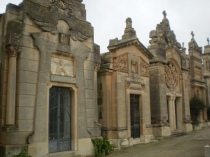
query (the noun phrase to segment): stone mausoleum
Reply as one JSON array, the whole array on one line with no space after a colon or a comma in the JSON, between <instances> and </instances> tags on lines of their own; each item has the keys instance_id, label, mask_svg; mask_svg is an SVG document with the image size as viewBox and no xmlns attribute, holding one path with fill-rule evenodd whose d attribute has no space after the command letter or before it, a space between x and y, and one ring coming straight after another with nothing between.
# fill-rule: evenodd
<instances>
[{"instance_id":1,"label":"stone mausoleum","mask_svg":"<svg viewBox=\"0 0 210 157\"><path fill-rule=\"evenodd\" d=\"M24 147L32 157L52 157L87 156L93 155L94 151L91 139L96 137L107 136L113 145L119 148L131 146L136 144L149 142L158 137L163 137L192 131L190 108L190 99L196 95L209 105L210 101L210 43L204 47L204 54L198 45L192 32L192 38L189 43L189 49L187 54L186 48L177 41L175 34L171 29L167 15L163 11L163 20L149 34L151 39L150 44L147 48L140 42L132 25L132 19L127 17L125 29L122 39L111 39L108 46L108 52L100 54L100 47L94 43L94 34L92 25L86 21L86 11L82 0L24 0L19 6L8 4L5 13L0 15L0 122L0 157L9 154L18 154ZM208 126L207 113L205 109L200 115L201 127Z\"/></svg>"},{"instance_id":2,"label":"stone mausoleum","mask_svg":"<svg viewBox=\"0 0 210 157\"><path fill-rule=\"evenodd\" d=\"M1 156L6 153L11 152L17 153L21 147L27 147L29 154L34 157L53 156L73 156L77 154L84 155L89 155L93 154L91 138L100 136L100 128L97 124L98 120L97 97L97 71L100 64L100 58L99 47L93 42L93 28L90 23L86 21L86 13L84 4L79 0L52 0L48 1L38 0L25 0L18 6L8 4L5 14L0 16L0 36L1 42L0 46L1 70L1 105L0 124L1 128L0 133L0 152Z\"/></svg>"}]
</instances>

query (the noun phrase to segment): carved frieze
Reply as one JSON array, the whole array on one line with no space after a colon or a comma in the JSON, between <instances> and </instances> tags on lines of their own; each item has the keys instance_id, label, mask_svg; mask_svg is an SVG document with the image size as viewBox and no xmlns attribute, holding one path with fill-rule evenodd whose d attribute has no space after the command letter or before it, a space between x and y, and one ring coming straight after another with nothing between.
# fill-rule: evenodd
<instances>
[{"instance_id":1,"label":"carved frieze","mask_svg":"<svg viewBox=\"0 0 210 157\"><path fill-rule=\"evenodd\" d=\"M51 58L51 74L65 76L73 77L74 75L74 66L73 59L71 60L59 59L61 58L53 58L55 57Z\"/></svg>"},{"instance_id":2,"label":"carved frieze","mask_svg":"<svg viewBox=\"0 0 210 157\"><path fill-rule=\"evenodd\" d=\"M128 58L126 54L125 56L121 56L113 58L113 70L127 73L128 71Z\"/></svg>"},{"instance_id":3,"label":"carved frieze","mask_svg":"<svg viewBox=\"0 0 210 157\"><path fill-rule=\"evenodd\" d=\"M148 77L149 77L149 64L147 64L142 58L141 61L140 67L141 75L141 76Z\"/></svg>"},{"instance_id":4,"label":"carved frieze","mask_svg":"<svg viewBox=\"0 0 210 157\"><path fill-rule=\"evenodd\" d=\"M126 81L126 85L125 83L127 89L140 90L144 90L145 88L146 83L145 82L142 78L141 79L140 77L138 81L134 81L128 80Z\"/></svg>"},{"instance_id":5,"label":"carved frieze","mask_svg":"<svg viewBox=\"0 0 210 157\"><path fill-rule=\"evenodd\" d=\"M126 82L126 88L136 90L144 90L145 88L145 84L141 82L128 82L130 81Z\"/></svg>"},{"instance_id":6,"label":"carved frieze","mask_svg":"<svg viewBox=\"0 0 210 157\"><path fill-rule=\"evenodd\" d=\"M175 66L172 62L168 62L168 63L165 70L166 74L165 78L167 87L171 90L176 86L178 79L178 75L177 70Z\"/></svg>"}]
</instances>

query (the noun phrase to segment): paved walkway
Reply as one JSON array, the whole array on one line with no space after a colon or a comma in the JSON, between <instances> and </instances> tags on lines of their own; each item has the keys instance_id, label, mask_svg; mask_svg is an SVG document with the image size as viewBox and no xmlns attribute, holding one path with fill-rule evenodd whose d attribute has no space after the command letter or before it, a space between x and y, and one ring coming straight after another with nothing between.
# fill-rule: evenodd
<instances>
[{"instance_id":1,"label":"paved walkway","mask_svg":"<svg viewBox=\"0 0 210 157\"><path fill-rule=\"evenodd\" d=\"M125 148L122 150L113 152L112 154L107 157L204 157L204 150L203 146L210 144L210 128L200 130L196 131L192 131L192 132L186 135L178 137L168 138L160 141L147 144L143 144L137 145L134 146L129 148Z\"/></svg>"}]
</instances>

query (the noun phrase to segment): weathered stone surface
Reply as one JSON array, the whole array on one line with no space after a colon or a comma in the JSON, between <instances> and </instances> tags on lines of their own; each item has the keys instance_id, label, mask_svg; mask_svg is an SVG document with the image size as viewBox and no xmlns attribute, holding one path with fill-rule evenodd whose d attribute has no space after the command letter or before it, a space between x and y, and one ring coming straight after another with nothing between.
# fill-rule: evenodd
<instances>
[{"instance_id":1,"label":"weathered stone surface","mask_svg":"<svg viewBox=\"0 0 210 157\"><path fill-rule=\"evenodd\" d=\"M21 70L33 72L38 72L39 66L39 62L31 60L25 59L21 59L19 62L19 64L17 70Z\"/></svg>"},{"instance_id":2,"label":"weathered stone surface","mask_svg":"<svg viewBox=\"0 0 210 157\"><path fill-rule=\"evenodd\" d=\"M36 84L26 83L17 83L17 93L21 95L36 95Z\"/></svg>"}]
</instances>

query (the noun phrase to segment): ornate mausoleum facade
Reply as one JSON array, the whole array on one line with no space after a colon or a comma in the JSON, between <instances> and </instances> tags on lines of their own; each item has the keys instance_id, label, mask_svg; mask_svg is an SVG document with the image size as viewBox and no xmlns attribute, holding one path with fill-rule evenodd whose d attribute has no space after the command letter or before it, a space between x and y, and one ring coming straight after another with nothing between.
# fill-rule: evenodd
<instances>
[{"instance_id":1,"label":"ornate mausoleum facade","mask_svg":"<svg viewBox=\"0 0 210 157\"><path fill-rule=\"evenodd\" d=\"M0 30L1 78L1 84L0 145L0 152L1 156L10 152L14 153L18 153L23 147L27 147L30 155L34 157L53 156L62 156L89 155L93 154L93 148L91 138L100 136L100 128L97 124L98 119L97 98L97 71L100 64L100 58L99 47L93 41L93 28L90 23L86 21L86 14L85 7L81 0L54 0L50 1L36 0L25 0L18 6L8 4L5 14L0 15Z\"/></svg>"},{"instance_id":2,"label":"ornate mausoleum facade","mask_svg":"<svg viewBox=\"0 0 210 157\"><path fill-rule=\"evenodd\" d=\"M126 147L141 143L150 142L156 137L170 136L177 133L189 132L192 130L190 110L190 99L196 95L209 105L210 101L210 44L206 45L203 52L196 42L192 31L192 40L189 43L189 51L188 55L184 46L177 42L175 34L171 29L165 11L163 20L150 33L150 44L147 49L139 40L133 27L131 18L126 18L126 27L122 39L117 39L110 40L108 47L109 52L100 54L100 47L94 43L94 35L93 28L90 23L86 21L86 11L82 0L25 0L18 6L9 3L5 13L0 15L0 69L1 73L0 82L0 157L9 153L18 154L24 147L32 157L87 156L94 154L94 150L91 139L96 137L107 136L114 145L119 148ZM200 115L201 127L208 126L206 109Z\"/></svg>"}]
</instances>

